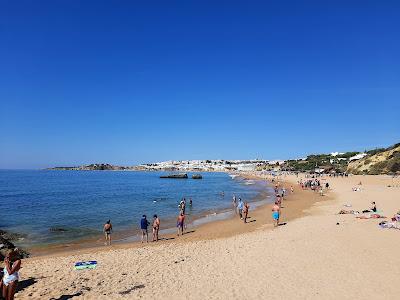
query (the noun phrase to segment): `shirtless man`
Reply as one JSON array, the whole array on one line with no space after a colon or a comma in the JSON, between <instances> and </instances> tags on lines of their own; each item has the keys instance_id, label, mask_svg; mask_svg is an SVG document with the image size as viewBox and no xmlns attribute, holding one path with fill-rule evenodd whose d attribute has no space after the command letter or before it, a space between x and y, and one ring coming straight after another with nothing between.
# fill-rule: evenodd
<instances>
[{"instance_id":1,"label":"shirtless man","mask_svg":"<svg viewBox=\"0 0 400 300\"><path fill-rule=\"evenodd\" d=\"M105 245L111 245L111 239L112 225L109 219L104 225L103 230L103 231L105 235Z\"/></svg>"},{"instance_id":2,"label":"shirtless man","mask_svg":"<svg viewBox=\"0 0 400 300\"><path fill-rule=\"evenodd\" d=\"M158 235L160 226L160 220L156 214L153 217L153 242L156 241L157 243L158 239Z\"/></svg>"},{"instance_id":3,"label":"shirtless man","mask_svg":"<svg viewBox=\"0 0 400 300\"><path fill-rule=\"evenodd\" d=\"M243 211L244 219L244 223L247 223L247 221L249 209L250 206L249 206L248 202L245 202L244 204Z\"/></svg>"},{"instance_id":4,"label":"shirtless man","mask_svg":"<svg viewBox=\"0 0 400 300\"><path fill-rule=\"evenodd\" d=\"M274 223L274 227L277 227L279 225L280 211L280 207L277 200L276 202L275 200L275 203L272 208L272 216Z\"/></svg>"},{"instance_id":5,"label":"shirtless man","mask_svg":"<svg viewBox=\"0 0 400 300\"><path fill-rule=\"evenodd\" d=\"M184 223L185 217L182 211L178 217L177 221L178 235L177 233L178 237L180 234L183 235L184 227Z\"/></svg>"}]
</instances>

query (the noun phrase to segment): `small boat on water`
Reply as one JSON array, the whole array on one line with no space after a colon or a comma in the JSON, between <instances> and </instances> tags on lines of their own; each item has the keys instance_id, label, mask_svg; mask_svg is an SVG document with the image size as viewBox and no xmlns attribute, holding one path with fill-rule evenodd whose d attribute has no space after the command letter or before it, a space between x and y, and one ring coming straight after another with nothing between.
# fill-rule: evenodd
<instances>
[{"instance_id":1,"label":"small boat on water","mask_svg":"<svg viewBox=\"0 0 400 300\"><path fill-rule=\"evenodd\" d=\"M192 177L192 179L202 179L202 175L200 174L193 174Z\"/></svg>"},{"instance_id":2,"label":"small boat on water","mask_svg":"<svg viewBox=\"0 0 400 300\"><path fill-rule=\"evenodd\" d=\"M164 175L160 176L160 178L164 178L179 179L187 179L188 177L189 176L185 173L183 174L174 174Z\"/></svg>"}]
</instances>

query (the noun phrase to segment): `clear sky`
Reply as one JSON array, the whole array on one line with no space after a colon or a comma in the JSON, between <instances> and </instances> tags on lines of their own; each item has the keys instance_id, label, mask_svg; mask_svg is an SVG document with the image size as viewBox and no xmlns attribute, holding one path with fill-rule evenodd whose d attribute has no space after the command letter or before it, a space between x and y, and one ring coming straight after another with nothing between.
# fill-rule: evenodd
<instances>
[{"instance_id":1,"label":"clear sky","mask_svg":"<svg viewBox=\"0 0 400 300\"><path fill-rule=\"evenodd\" d=\"M272 159L301 157L305 154L349 150L360 150L390 145L400 141L400 1L111 1L4 1L0 3L0 168L35 168L103 162L125 165L173 159Z\"/></svg>"}]
</instances>

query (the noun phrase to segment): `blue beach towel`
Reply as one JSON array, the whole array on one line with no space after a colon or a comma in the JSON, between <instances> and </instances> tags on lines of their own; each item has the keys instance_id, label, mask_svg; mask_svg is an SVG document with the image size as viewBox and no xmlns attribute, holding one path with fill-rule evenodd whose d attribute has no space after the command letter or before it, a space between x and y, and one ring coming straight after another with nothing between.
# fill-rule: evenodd
<instances>
[{"instance_id":1,"label":"blue beach towel","mask_svg":"<svg viewBox=\"0 0 400 300\"><path fill-rule=\"evenodd\" d=\"M92 269L96 268L97 264L97 261L88 261L84 262L79 262L75 263L74 269L77 270L88 269Z\"/></svg>"}]
</instances>

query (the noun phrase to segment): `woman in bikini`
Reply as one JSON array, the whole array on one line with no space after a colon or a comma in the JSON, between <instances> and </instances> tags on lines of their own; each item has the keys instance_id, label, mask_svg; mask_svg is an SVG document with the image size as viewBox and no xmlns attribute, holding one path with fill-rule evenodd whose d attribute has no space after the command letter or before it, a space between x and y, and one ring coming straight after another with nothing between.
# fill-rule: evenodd
<instances>
[{"instance_id":1,"label":"woman in bikini","mask_svg":"<svg viewBox=\"0 0 400 300\"><path fill-rule=\"evenodd\" d=\"M19 271L21 267L21 261L18 250L19 249L15 248L7 255L4 261L5 266L3 271L4 275L0 285L2 289L2 296L7 300L13 300L15 294L19 279Z\"/></svg>"}]
</instances>

